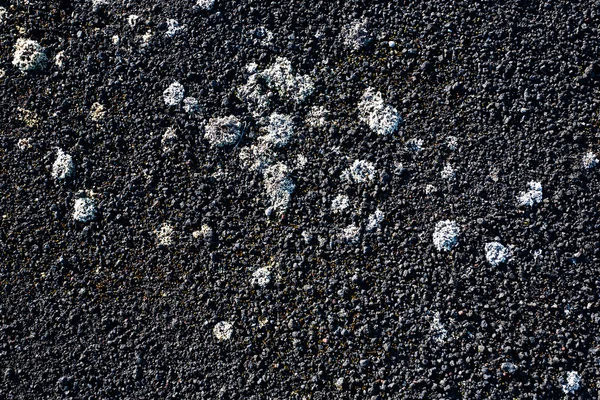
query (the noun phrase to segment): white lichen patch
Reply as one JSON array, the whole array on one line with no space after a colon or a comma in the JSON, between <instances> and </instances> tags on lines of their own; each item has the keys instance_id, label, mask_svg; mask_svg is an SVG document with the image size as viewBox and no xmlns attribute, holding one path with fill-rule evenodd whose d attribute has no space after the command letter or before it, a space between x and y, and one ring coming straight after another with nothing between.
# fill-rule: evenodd
<instances>
[{"instance_id":1,"label":"white lichen patch","mask_svg":"<svg viewBox=\"0 0 600 400\"><path fill-rule=\"evenodd\" d=\"M450 150L455 151L458 147L458 139L454 136L448 136L446 140L446 145Z\"/></svg>"},{"instance_id":2,"label":"white lichen patch","mask_svg":"<svg viewBox=\"0 0 600 400\"><path fill-rule=\"evenodd\" d=\"M21 151L23 151L31 148L32 147L30 138L22 138L18 140L17 145L18 149Z\"/></svg>"},{"instance_id":3,"label":"white lichen patch","mask_svg":"<svg viewBox=\"0 0 600 400\"><path fill-rule=\"evenodd\" d=\"M433 240L434 244L438 251L450 251L458 242L458 238L460 231L459 227L454 221L448 220L444 220L437 223L434 230L433 236Z\"/></svg>"},{"instance_id":4,"label":"white lichen patch","mask_svg":"<svg viewBox=\"0 0 600 400\"><path fill-rule=\"evenodd\" d=\"M264 46L268 46L272 44L273 42L274 36L272 32L265 27L263 26L259 26L252 32L253 36L255 39L255 44L258 44Z\"/></svg>"},{"instance_id":5,"label":"white lichen patch","mask_svg":"<svg viewBox=\"0 0 600 400\"><path fill-rule=\"evenodd\" d=\"M414 138L412 139L411 139L406 142L406 146L407 150L408 150L415 153L422 151L424 142L422 139Z\"/></svg>"},{"instance_id":6,"label":"white lichen patch","mask_svg":"<svg viewBox=\"0 0 600 400\"><path fill-rule=\"evenodd\" d=\"M305 100L314 90L314 84L311 77L307 75L299 75L294 73L291 63L288 59L282 57L278 57L275 63L263 71L262 75L266 80L270 88L277 90L282 97L291 98L294 102L299 103Z\"/></svg>"},{"instance_id":7,"label":"white lichen patch","mask_svg":"<svg viewBox=\"0 0 600 400\"><path fill-rule=\"evenodd\" d=\"M60 148L57 151L57 157L53 165L51 174L54 179L61 181L66 179L72 176L74 172L75 167L71 155L67 154Z\"/></svg>"},{"instance_id":8,"label":"white lichen patch","mask_svg":"<svg viewBox=\"0 0 600 400\"><path fill-rule=\"evenodd\" d=\"M569 371L565 380L564 378L562 384L561 382L562 389L565 394L573 394L580 389L581 377L576 371Z\"/></svg>"},{"instance_id":9,"label":"white lichen patch","mask_svg":"<svg viewBox=\"0 0 600 400\"><path fill-rule=\"evenodd\" d=\"M349 208L350 204L350 202L349 197L343 194L338 194L333 200L331 204L331 210L335 213L340 213Z\"/></svg>"},{"instance_id":10,"label":"white lichen patch","mask_svg":"<svg viewBox=\"0 0 600 400\"><path fill-rule=\"evenodd\" d=\"M153 36L153 32L151 30L147 30L147 32L143 35L140 38L142 47L147 46L150 42Z\"/></svg>"},{"instance_id":11,"label":"white lichen patch","mask_svg":"<svg viewBox=\"0 0 600 400\"><path fill-rule=\"evenodd\" d=\"M342 29L341 36L345 46L355 51L360 49L370 43L372 38L368 30L368 22L365 20L357 20L347 25Z\"/></svg>"},{"instance_id":12,"label":"white lichen patch","mask_svg":"<svg viewBox=\"0 0 600 400\"><path fill-rule=\"evenodd\" d=\"M167 246L172 245L174 241L174 231L171 225L167 223L163 223L161 227L153 232L156 235L158 244L160 245Z\"/></svg>"},{"instance_id":13,"label":"white lichen patch","mask_svg":"<svg viewBox=\"0 0 600 400\"><path fill-rule=\"evenodd\" d=\"M177 20L171 19L167 19L167 31L165 32L165 36L168 37L172 37L178 34L183 30L183 26L180 25Z\"/></svg>"},{"instance_id":14,"label":"white lichen patch","mask_svg":"<svg viewBox=\"0 0 600 400\"><path fill-rule=\"evenodd\" d=\"M428 184L425 187L425 194L429 196L436 194L438 190L434 185Z\"/></svg>"},{"instance_id":15,"label":"white lichen patch","mask_svg":"<svg viewBox=\"0 0 600 400\"><path fill-rule=\"evenodd\" d=\"M307 125L313 127L317 128L321 128L325 126L329 117L329 111L325 107L321 106L313 106L310 110L306 118Z\"/></svg>"},{"instance_id":16,"label":"white lichen patch","mask_svg":"<svg viewBox=\"0 0 600 400\"><path fill-rule=\"evenodd\" d=\"M275 155L273 152L272 147L265 142L261 142L241 149L238 157L249 170L254 171L262 172L273 162Z\"/></svg>"},{"instance_id":17,"label":"white lichen patch","mask_svg":"<svg viewBox=\"0 0 600 400\"><path fill-rule=\"evenodd\" d=\"M164 90L163 95L164 102L168 106L174 106L180 103L184 99L184 95L185 91L183 85L178 82L173 82L168 88Z\"/></svg>"},{"instance_id":18,"label":"white lichen patch","mask_svg":"<svg viewBox=\"0 0 600 400\"><path fill-rule=\"evenodd\" d=\"M5 69L0 68L0 79L4 78L5 77L6 73Z\"/></svg>"},{"instance_id":19,"label":"white lichen patch","mask_svg":"<svg viewBox=\"0 0 600 400\"><path fill-rule=\"evenodd\" d=\"M491 242L485 244L486 260L493 266L497 266L505 262L509 259L510 255L510 250L499 242Z\"/></svg>"},{"instance_id":20,"label":"white lichen patch","mask_svg":"<svg viewBox=\"0 0 600 400\"><path fill-rule=\"evenodd\" d=\"M132 28L134 28L136 26L138 19L139 21L139 16L134 14L132 14L127 17L127 19L128 25Z\"/></svg>"},{"instance_id":21,"label":"white lichen patch","mask_svg":"<svg viewBox=\"0 0 600 400\"><path fill-rule=\"evenodd\" d=\"M14 54L12 64L23 72L26 72L45 67L48 59L41 45L35 40L19 38L14 47Z\"/></svg>"},{"instance_id":22,"label":"white lichen patch","mask_svg":"<svg viewBox=\"0 0 600 400\"><path fill-rule=\"evenodd\" d=\"M213 8L215 1L216 0L197 0L196 5L197 3L197 6L204 10L210 10Z\"/></svg>"},{"instance_id":23,"label":"white lichen patch","mask_svg":"<svg viewBox=\"0 0 600 400\"><path fill-rule=\"evenodd\" d=\"M206 224L203 224L200 229L193 232L192 235L194 239L210 239L213 235L214 233L211 227Z\"/></svg>"},{"instance_id":24,"label":"white lichen patch","mask_svg":"<svg viewBox=\"0 0 600 400\"><path fill-rule=\"evenodd\" d=\"M367 221L366 230L370 232L375 230L379 228L381 223L384 219L385 215L384 214L380 209L376 209L374 213L369 216Z\"/></svg>"},{"instance_id":25,"label":"white lichen patch","mask_svg":"<svg viewBox=\"0 0 600 400\"><path fill-rule=\"evenodd\" d=\"M520 205L524 206L528 206L530 207L537 203L542 202L542 186L540 182L532 181L528 183L529 190L525 192L521 192L518 197L518 201Z\"/></svg>"},{"instance_id":26,"label":"white lichen patch","mask_svg":"<svg viewBox=\"0 0 600 400\"><path fill-rule=\"evenodd\" d=\"M278 93L283 101L291 101L297 104L305 100L314 90L314 84L312 79L307 75L301 75L295 74L289 61L285 58L279 57L276 62L261 72L258 72L256 65L252 64L247 67L251 73L245 85L241 86L238 90L238 97L247 103L248 108L255 117L259 118L270 110L271 104L269 97L269 93Z\"/></svg>"},{"instance_id":27,"label":"white lichen patch","mask_svg":"<svg viewBox=\"0 0 600 400\"><path fill-rule=\"evenodd\" d=\"M355 160L351 166L346 170L342 174L342 179L350 180L357 183L361 183L371 181L375 178L376 172L374 164L365 160Z\"/></svg>"},{"instance_id":28,"label":"white lichen patch","mask_svg":"<svg viewBox=\"0 0 600 400\"><path fill-rule=\"evenodd\" d=\"M80 197L75 200L73 212L72 216L74 220L85 223L94 220L96 217L97 209L94 200L88 197Z\"/></svg>"},{"instance_id":29,"label":"white lichen patch","mask_svg":"<svg viewBox=\"0 0 600 400\"><path fill-rule=\"evenodd\" d=\"M191 114L197 112L199 109L199 104L197 99L193 97L188 97L183 100L183 107L184 111Z\"/></svg>"},{"instance_id":30,"label":"white lichen patch","mask_svg":"<svg viewBox=\"0 0 600 400\"><path fill-rule=\"evenodd\" d=\"M370 129L380 135L388 135L396 131L402 120L398 111L392 106L385 103L380 92L375 92L373 89L369 88L364 93L358 105L359 119L363 122L367 124Z\"/></svg>"},{"instance_id":31,"label":"white lichen patch","mask_svg":"<svg viewBox=\"0 0 600 400\"><path fill-rule=\"evenodd\" d=\"M361 231L360 227L356 225L350 225L341 230L340 236L339 234L340 239L348 243L352 244L356 244L360 241L360 237Z\"/></svg>"},{"instance_id":32,"label":"white lichen patch","mask_svg":"<svg viewBox=\"0 0 600 400\"><path fill-rule=\"evenodd\" d=\"M599 161L596 155L596 154L591 151L589 151L583 156L582 161L583 168L588 169L594 168L598 163Z\"/></svg>"},{"instance_id":33,"label":"white lichen patch","mask_svg":"<svg viewBox=\"0 0 600 400\"><path fill-rule=\"evenodd\" d=\"M214 336L220 341L225 341L230 339L233 333L233 325L229 322L225 321L221 321L214 325L213 332Z\"/></svg>"},{"instance_id":34,"label":"white lichen patch","mask_svg":"<svg viewBox=\"0 0 600 400\"><path fill-rule=\"evenodd\" d=\"M101 104L97 102L93 103L90 109L90 117L92 121L99 121L103 119L106 115L106 111L105 107Z\"/></svg>"},{"instance_id":35,"label":"white lichen patch","mask_svg":"<svg viewBox=\"0 0 600 400\"><path fill-rule=\"evenodd\" d=\"M63 68L67 59L66 54L65 56L65 51L61 51L57 53L54 58L55 65L59 68Z\"/></svg>"},{"instance_id":36,"label":"white lichen patch","mask_svg":"<svg viewBox=\"0 0 600 400\"><path fill-rule=\"evenodd\" d=\"M281 163L278 163L271 166L267 167L264 173L264 184L266 193L270 201L270 206L269 208L275 211L282 211L286 209L291 199L291 196L295 188L295 185L289 176L289 170L287 166Z\"/></svg>"},{"instance_id":37,"label":"white lichen patch","mask_svg":"<svg viewBox=\"0 0 600 400\"><path fill-rule=\"evenodd\" d=\"M0 24L4 23L8 14L6 8L2 7L0 7Z\"/></svg>"},{"instance_id":38,"label":"white lichen patch","mask_svg":"<svg viewBox=\"0 0 600 400\"><path fill-rule=\"evenodd\" d=\"M294 132L294 125L291 117L289 116L277 113L273 113L269 118L269 123L266 129L266 134L259 137L259 140L263 141L275 147L283 147L288 143Z\"/></svg>"},{"instance_id":39,"label":"white lichen patch","mask_svg":"<svg viewBox=\"0 0 600 400\"><path fill-rule=\"evenodd\" d=\"M176 131L174 127L169 127L165 132L162 137L161 140L161 144L163 151L167 151L171 149L176 142L177 140L177 136Z\"/></svg>"},{"instance_id":40,"label":"white lichen patch","mask_svg":"<svg viewBox=\"0 0 600 400\"><path fill-rule=\"evenodd\" d=\"M270 283L271 279L271 272L269 267L261 267L256 270L252 275L251 284L253 285L257 285L261 287L265 287L266 286Z\"/></svg>"},{"instance_id":41,"label":"white lichen patch","mask_svg":"<svg viewBox=\"0 0 600 400\"><path fill-rule=\"evenodd\" d=\"M27 110L23 108L19 107L17 107L18 117L22 122L24 122L27 127L32 128L36 127L39 123L40 119L37 113L34 111Z\"/></svg>"},{"instance_id":42,"label":"white lichen patch","mask_svg":"<svg viewBox=\"0 0 600 400\"><path fill-rule=\"evenodd\" d=\"M114 45L118 45L120 41L120 39L118 35L113 35L111 38L111 40Z\"/></svg>"},{"instance_id":43,"label":"white lichen patch","mask_svg":"<svg viewBox=\"0 0 600 400\"><path fill-rule=\"evenodd\" d=\"M430 326L430 333L433 340L439 343L445 342L448 335L448 331L445 326L440 319L439 313L437 313L432 320Z\"/></svg>"},{"instance_id":44,"label":"white lichen patch","mask_svg":"<svg viewBox=\"0 0 600 400\"><path fill-rule=\"evenodd\" d=\"M204 138L213 146L221 147L234 144L237 142L241 135L242 131L242 125L239 119L234 116L229 116L225 117L211 118L206 125L205 128Z\"/></svg>"},{"instance_id":45,"label":"white lichen patch","mask_svg":"<svg viewBox=\"0 0 600 400\"><path fill-rule=\"evenodd\" d=\"M455 170L451 164L446 164L441 172L441 177L446 180L450 181L455 179L456 174Z\"/></svg>"}]
</instances>

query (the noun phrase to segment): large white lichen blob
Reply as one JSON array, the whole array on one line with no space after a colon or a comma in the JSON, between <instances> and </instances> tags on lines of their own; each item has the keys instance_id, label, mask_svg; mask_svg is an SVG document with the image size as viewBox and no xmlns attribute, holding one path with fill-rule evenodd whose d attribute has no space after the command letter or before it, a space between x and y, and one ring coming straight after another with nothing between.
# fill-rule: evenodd
<instances>
[{"instance_id":1,"label":"large white lichen blob","mask_svg":"<svg viewBox=\"0 0 600 400\"><path fill-rule=\"evenodd\" d=\"M95 203L93 200L87 197L76 198L74 205L73 213L72 215L74 220L81 222L88 222L94 220L96 216L97 210Z\"/></svg>"},{"instance_id":2,"label":"large white lichen blob","mask_svg":"<svg viewBox=\"0 0 600 400\"><path fill-rule=\"evenodd\" d=\"M388 135L395 132L402 121L402 119L398 111L392 106L385 103L380 92L375 92L373 89L369 88L364 93L358 105L359 117L361 121L367 124L370 129L380 135Z\"/></svg>"},{"instance_id":3,"label":"large white lichen blob","mask_svg":"<svg viewBox=\"0 0 600 400\"><path fill-rule=\"evenodd\" d=\"M438 251L449 251L457 244L460 231L459 227L454 221L448 220L444 220L437 223L434 230L433 236L433 240L434 244Z\"/></svg>"},{"instance_id":4,"label":"large white lichen blob","mask_svg":"<svg viewBox=\"0 0 600 400\"><path fill-rule=\"evenodd\" d=\"M542 202L542 186L540 182L532 181L528 183L529 190L525 192L521 192L521 193L518 197L519 204L524 206L528 206L530 207L537 203Z\"/></svg>"},{"instance_id":5,"label":"large white lichen blob","mask_svg":"<svg viewBox=\"0 0 600 400\"><path fill-rule=\"evenodd\" d=\"M180 103L184 98L184 93L185 91L183 85L178 82L173 82L163 93L163 97L164 101L167 106L174 106Z\"/></svg>"},{"instance_id":6,"label":"large white lichen blob","mask_svg":"<svg viewBox=\"0 0 600 400\"><path fill-rule=\"evenodd\" d=\"M233 333L233 325L229 322L225 321L221 321L216 324L215 325L213 329L213 333L216 338L221 341L225 341L230 339Z\"/></svg>"},{"instance_id":7,"label":"large white lichen blob","mask_svg":"<svg viewBox=\"0 0 600 400\"><path fill-rule=\"evenodd\" d=\"M51 174L54 179L60 180L64 180L67 178L72 176L74 171L74 164L71 155L65 153L62 149L57 149L57 157L53 165Z\"/></svg>"},{"instance_id":8,"label":"large white lichen blob","mask_svg":"<svg viewBox=\"0 0 600 400\"><path fill-rule=\"evenodd\" d=\"M219 147L235 144L240 137L242 130L242 125L239 119L234 116L228 116L226 117L211 118L205 127L205 132L204 137L211 145Z\"/></svg>"},{"instance_id":9,"label":"large white lichen blob","mask_svg":"<svg viewBox=\"0 0 600 400\"><path fill-rule=\"evenodd\" d=\"M271 166L267 167L264 173L264 184L266 193L270 201L270 208L276 211L286 210L291 199L291 196L295 188L295 185L289 176L289 168L280 162Z\"/></svg>"},{"instance_id":10,"label":"large white lichen blob","mask_svg":"<svg viewBox=\"0 0 600 400\"><path fill-rule=\"evenodd\" d=\"M48 59L41 45L36 41L29 39L19 38L14 47L14 52L12 64L23 72L26 72L45 67Z\"/></svg>"}]
</instances>

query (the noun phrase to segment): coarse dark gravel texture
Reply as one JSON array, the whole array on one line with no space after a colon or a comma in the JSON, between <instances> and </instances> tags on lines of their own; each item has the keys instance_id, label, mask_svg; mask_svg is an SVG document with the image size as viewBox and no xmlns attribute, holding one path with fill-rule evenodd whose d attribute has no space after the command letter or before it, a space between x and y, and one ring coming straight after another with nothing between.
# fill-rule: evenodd
<instances>
[{"instance_id":1,"label":"coarse dark gravel texture","mask_svg":"<svg viewBox=\"0 0 600 400\"><path fill-rule=\"evenodd\" d=\"M511 399L598 398L600 391L599 321L600 184L598 168L583 168L582 157L599 149L600 1L289 1L219 0L207 11L191 0L13 1L0 3L0 183L0 399L216 399ZM286 211L269 214L261 172L249 169L238 156L258 141L265 124L237 93L249 78L249 63L264 71L280 57L289 60L295 73L312 77L315 92L299 103L273 93L269 111L293 116L294 138L275 153L276 161L288 165L295 188ZM394 134L379 137L359 117L356 105L369 87L400 112L403 122ZM236 146L212 147L203 136L208 119L236 115L245 128ZM44 48L48 64L24 73L12 64L18 38L34 39ZM199 104L196 114L165 105L162 92L177 80ZM431 236L441 220L454 220L461 230L456 247L439 252ZM354 160L369 160L378 172L371 182L344 181L341 177ZM74 174L66 180L55 179L51 174L58 147L73 157ZM72 217L75 200L84 195L94 200L98 210L92 222L78 222ZM511 260L495 267L486 261L485 244L497 241L511 249ZM517 199L532 180L543 185L543 201L522 207ZM330 110L324 126L311 127L305 122L313 106ZM363 21L359 49L348 45L348 26ZM221 320L233 324L231 338L219 340L212 330ZM357 243L341 240L340 232L354 223L361 229ZM253 272L262 267L270 268L270 282L263 287L253 282ZM339 214L330 208L333 198L347 195L351 206ZM364 226L377 208L386 216L371 233ZM160 244L156 234L164 224L173 228L171 243ZM167 19L175 19L182 29L169 38ZM582 379L577 385L563 386L570 370ZM423 140L420 152L406 149L411 138ZM453 180L441 177L447 163L455 169ZM93 117L94 103L104 106L104 117ZM174 135L162 140L169 127Z\"/></svg>"}]
</instances>

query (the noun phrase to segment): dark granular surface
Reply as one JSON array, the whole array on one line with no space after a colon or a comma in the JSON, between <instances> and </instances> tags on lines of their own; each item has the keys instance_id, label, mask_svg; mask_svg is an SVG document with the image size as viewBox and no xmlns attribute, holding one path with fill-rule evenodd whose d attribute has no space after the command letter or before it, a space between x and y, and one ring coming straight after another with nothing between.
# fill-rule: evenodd
<instances>
[{"instance_id":1,"label":"dark granular surface","mask_svg":"<svg viewBox=\"0 0 600 400\"><path fill-rule=\"evenodd\" d=\"M510 399L598 398L600 389L599 321L600 189L596 155L599 146L600 4L584 1L355 1L151 0L15 0L0 2L0 362L0 399L150 399L154 398L243 399Z\"/></svg>"}]
</instances>

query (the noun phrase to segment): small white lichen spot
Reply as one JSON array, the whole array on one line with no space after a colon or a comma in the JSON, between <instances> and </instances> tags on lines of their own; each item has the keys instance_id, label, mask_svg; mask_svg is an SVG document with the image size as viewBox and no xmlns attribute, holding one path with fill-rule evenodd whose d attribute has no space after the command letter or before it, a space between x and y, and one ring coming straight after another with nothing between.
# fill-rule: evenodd
<instances>
[{"instance_id":1,"label":"small white lichen spot","mask_svg":"<svg viewBox=\"0 0 600 400\"><path fill-rule=\"evenodd\" d=\"M437 223L433 235L433 240L434 244L438 251L449 251L457 244L460 231L459 226L453 221L449 220L445 220Z\"/></svg>"},{"instance_id":2,"label":"small white lichen spot","mask_svg":"<svg viewBox=\"0 0 600 400\"><path fill-rule=\"evenodd\" d=\"M542 202L542 186L540 182L532 181L528 183L529 190L525 192L521 192L518 198L519 204L524 206L528 206L530 207L537 203Z\"/></svg>"},{"instance_id":3,"label":"small white lichen spot","mask_svg":"<svg viewBox=\"0 0 600 400\"><path fill-rule=\"evenodd\" d=\"M272 162L275 156L271 147L265 142L259 142L258 144L249 146L242 149L239 154L239 158L249 170L254 171L263 172Z\"/></svg>"},{"instance_id":4,"label":"small white lichen spot","mask_svg":"<svg viewBox=\"0 0 600 400\"><path fill-rule=\"evenodd\" d=\"M167 19L167 31L165 32L165 36L170 37L172 37L179 33L183 30L183 27L179 25L179 24L176 20L172 19Z\"/></svg>"},{"instance_id":5,"label":"small white lichen spot","mask_svg":"<svg viewBox=\"0 0 600 400\"><path fill-rule=\"evenodd\" d=\"M294 125L291 117L289 116L277 113L273 113L269 118L269 123L266 129L267 134L259 137L259 139L272 145L275 147L283 147L288 143L294 132Z\"/></svg>"},{"instance_id":6,"label":"small white lichen spot","mask_svg":"<svg viewBox=\"0 0 600 400\"><path fill-rule=\"evenodd\" d=\"M139 18L139 16L137 15L131 14L133 15L129 15L127 19L128 23L128 25L132 28L134 28L136 25Z\"/></svg>"},{"instance_id":7,"label":"small white lichen spot","mask_svg":"<svg viewBox=\"0 0 600 400\"><path fill-rule=\"evenodd\" d=\"M317 128L321 128L325 126L329 116L329 112L325 107L319 106L315 106L310 109L308 116L307 114L306 122L309 126Z\"/></svg>"},{"instance_id":8,"label":"small white lichen spot","mask_svg":"<svg viewBox=\"0 0 600 400\"><path fill-rule=\"evenodd\" d=\"M174 106L180 103L184 98L184 93L185 91L183 85L178 82L173 82L163 93L164 102L168 106Z\"/></svg>"},{"instance_id":9,"label":"small white lichen spot","mask_svg":"<svg viewBox=\"0 0 600 400\"><path fill-rule=\"evenodd\" d=\"M5 70L0 68L0 79L4 78L5 74L6 76L6 72Z\"/></svg>"},{"instance_id":10,"label":"small white lichen spot","mask_svg":"<svg viewBox=\"0 0 600 400\"><path fill-rule=\"evenodd\" d=\"M44 68L47 62L47 57L41 45L35 40L19 38L14 47L14 54L12 64L23 72L31 71L40 68Z\"/></svg>"},{"instance_id":11,"label":"small white lichen spot","mask_svg":"<svg viewBox=\"0 0 600 400\"><path fill-rule=\"evenodd\" d=\"M73 175L74 169L75 167L72 158L69 154L64 153L62 149L57 149L57 157L52 167L52 178L59 180L64 180L69 177Z\"/></svg>"},{"instance_id":12,"label":"small white lichen spot","mask_svg":"<svg viewBox=\"0 0 600 400\"><path fill-rule=\"evenodd\" d=\"M32 147L31 143L30 138L20 138L17 144L18 149L21 151L23 151Z\"/></svg>"},{"instance_id":13,"label":"small white lichen spot","mask_svg":"<svg viewBox=\"0 0 600 400\"><path fill-rule=\"evenodd\" d=\"M342 194L338 194L333 200L331 204L331 208L334 213L340 213L345 210L350 206L350 202L348 196Z\"/></svg>"},{"instance_id":14,"label":"small white lichen spot","mask_svg":"<svg viewBox=\"0 0 600 400\"><path fill-rule=\"evenodd\" d=\"M446 180L452 180L454 179L456 174L454 169L451 164L446 164L442 171L441 172L441 177Z\"/></svg>"},{"instance_id":15,"label":"small white lichen spot","mask_svg":"<svg viewBox=\"0 0 600 400\"><path fill-rule=\"evenodd\" d=\"M360 183L364 182L371 181L375 178L376 172L374 164L365 160L355 160L354 162L347 171L347 173L343 175L348 177L355 182Z\"/></svg>"},{"instance_id":16,"label":"small white lichen spot","mask_svg":"<svg viewBox=\"0 0 600 400\"><path fill-rule=\"evenodd\" d=\"M430 326L430 330L432 338L437 342L442 343L447 339L448 331L442 323L441 324L439 313L437 313L433 319Z\"/></svg>"},{"instance_id":17,"label":"small white lichen spot","mask_svg":"<svg viewBox=\"0 0 600 400\"><path fill-rule=\"evenodd\" d=\"M92 0L92 4L94 7L94 8L110 4L108 0Z\"/></svg>"},{"instance_id":18,"label":"small white lichen spot","mask_svg":"<svg viewBox=\"0 0 600 400\"><path fill-rule=\"evenodd\" d=\"M240 120L234 116L226 116L228 117L212 118L210 119L205 127L205 131L204 138L209 141L210 144L214 146L221 147L233 144L237 142L241 135L242 127Z\"/></svg>"},{"instance_id":19,"label":"small white lichen spot","mask_svg":"<svg viewBox=\"0 0 600 400\"><path fill-rule=\"evenodd\" d=\"M205 224L201 226L200 230L197 230L192 233L193 238L196 239L200 239L200 238L204 239L208 239L212 237L213 235L213 230L207 225Z\"/></svg>"},{"instance_id":20,"label":"small white lichen spot","mask_svg":"<svg viewBox=\"0 0 600 400\"><path fill-rule=\"evenodd\" d=\"M446 141L446 144L449 149L453 151L455 151L458 147L458 139L454 136L449 136Z\"/></svg>"},{"instance_id":21,"label":"small white lichen spot","mask_svg":"<svg viewBox=\"0 0 600 400\"><path fill-rule=\"evenodd\" d=\"M80 222L88 222L94 220L96 216L97 210L95 204L93 200L87 197L76 198L73 213L73 219Z\"/></svg>"},{"instance_id":22,"label":"small white lichen spot","mask_svg":"<svg viewBox=\"0 0 600 400\"><path fill-rule=\"evenodd\" d=\"M421 151L423 147L423 143L424 143L422 139L421 139L414 138L407 141L406 144L407 149L410 151L417 153Z\"/></svg>"},{"instance_id":23,"label":"small white lichen spot","mask_svg":"<svg viewBox=\"0 0 600 400\"><path fill-rule=\"evenodd\" d=\"M267 267L261 267L263 268L258 268L252 275L251 284L253 285L257 285L261 287L264 287L270 283L271 279L271 273L269 268Z\"/></svg>"},{"instance_id":24,"label":"small white lichen spot","mask_svg":"<svg viewBox=\"0 0 600 400\"><path fill-rule=\"evenodd\" d=\"M300 103L313 93L314 89L314 84L311 77L307 75L299 75L294 73L291 63L288 59L282 57L278 57L273 65L263 71L262 76L266 81L269 87L279 92L280 95L291 99L296 103Z\"/></svg>"},{"instance_id":25,"label":"small white lichen spot","mask_svg":"<svg viewBox=\"0 0 600 400\"><path fill-rule=\"evenodd\" d=\"M215 1L216 0L197 0L197 6L204 10L210 10L213 8Z\"/></svg>"},{"instance_id":26,"label":"small white lichen spot","mask_svg":"<svg viewBox=\"0 0 600 400\"><path fill-rule=\"evenodd\" d=\"M581 376L575 371L567 372L567 376L563 383L561 384L563 392L566 394L573 394L580 389Z\"/></svg>"},{"instance_id":27,"label":"small white lichen spot","mask_svg":"<svg viewBox=\"0 0 600 400\"><path fill-rule=\"evenodd\" d=\"M93 103L90 109L90 118L94 121L99 121L105 117L106 113L105 107L101 104L97 102L96 102L94 103Z\"/></svg>"},{"instance_id":28,"label":"small white lichen spot","mask_svg":"<svg viewBox=\"0 0 600 400\"><path fill-rule=\"evenodd\" d=\"M368 125L370 129L380 135L388 135L395 132L402 121L399 112L392 106L384 103L381 93L369 88L364 93L358 105L359 115L360 120Z\"/></svg>"},{"instance_id":29,"label":"small white lichen spot","mask_svg":"<svg viewBox=\"0 0 600 400\"><path fill-rule=\"evenodd\" d=\"M510 256L510 251L505 246L498 242L489 242L491 243L486 243L485 247L486 257L487 261L493 266L497 266L507 261Z\"/></svg>"},{"instance_id":30,"label":"small white lichen spot","mask_svg":"<svg viewBox=\"0 0 600 400\"><path fill-rule=\"evenodd\" d=\"M589 169L593 168L597 165L599 161L597 157L593 152L589 151L583 157L582 162L583 166L585 169Z\"/></svg>"},{"instance_id":31,"label":"small white lichen spot","mask_svg":"<svg viewBox=\"0 0 600 400\"><path fill-rule=\"evenodd\" d=\"M351 49L355 51L360 49L368 44L372 39L368 31L367 26L368 25L366 20L361 21L357 20L345 26L342 30L341 36L345 45Z\"/></svg>"},{"instance_id":32,"label":"small white lichen spot","mask_svg":"<svg viewBox=\"0 0 600 400\"><path fill-rule=\"evenodd\" d=\"M188 97L183 100L183 107L184 111L191 114L191 113L195 113L199 108L198 100L196 98L192 97Z\"/></svg>"},{"instance_id":33,"label":"small white lichen spot","mask_svg":"<svg viewBox=\"0 0 600 400\"><path fill-rule=\"evenodd\" d=\"M213 333L216 338L220 341L225 341L230 339L233 333L233 327L231 323L225 321L221 321L216 324L213 329Z\"/></svg>"},{"instance_id":34,"label":"small white lichen spot","mask_svg":"<svg viewBox=\"0 0 600 400\"><path fill-rule=\"evenodd\" d=\"M120 39L118 35L113 35L111 39L113 44L116 45L118 45L120 41Z\"/></svg>"},{"instance_id":35,"label":"small white lichen spot","mask_svg":"<svg viewBox=\"0 0 600 400\"><path fill-rule=\"evenodd\" d=\"M55 63L57 67L62 68L64 67L66 58L65 53L64 51L61 51L57 53L54 59Z\"/></svg>"},{"instance_id":36,"label":"small white lichen spot","mask_svg":"<svg viewBox=\"0 0 600 400\"><path fill-rule=\"evenodd\" d=\"M173 239L174 231L171 225L166 223L164 223L160 228L160 229L154 231L155 235L156 234L159 245L162 245L167 246L173 244Z\"/></svg>"},{"instance_id":37,"label":"small white lichen spot","mask_svg":"<svg viewBox=\"0 0 600 400\"><path fill-rule=\"evenodd\" d=\"M0 7L0 24L4 23L5 20L7 15L7 11L6 8L2 7Z\"/></svg>"},{"instance_id":38,"label":"small white lichen spot","mask_svg":"<svg viewBox=\"0 0 600 400\"><path fill-rule=\"evenodd\" d=\"M368 221L366 226L366 230L370 232L375 230L378 229L381 223L384 219L384 214L381 210L377 209L376 210L373 214L369 216Z\"/></svg>"},{"instance_id":39,"label":"small white lichen spot","mask_svg":"<svg viewBox=\"0 0 600 400\"><path fill-rule=\"evenodd\" d=\"M145 34L141 36L142 47L148 45L153 36L153 34L151 30L148 30Z\"/></svg>"},{"instance_id":40,"label":"small white lichen spot","mask_svg":"<svg viewBox=\"0 0 600 400\"><path fill-rule=\"evenodd\" d=\"M161 140L161 144L164 151L171 149L174 144L176 143L177 139L176 131L174 127L169 127L165 132L162 137Z\"/></svg>"},{"instance_id":41,"label":"small white lichen spot","mask_svg":"<svg viewBox=\"0 0 600 400\"><path fill-rule=\"evenodd\" d=\"M350 225L345 228L341 231L340 238L344 241L351 244L355 244L359 242L360 240L360 236L361 230L359 226L354 225Z\"/></svg>"},{"instance_id":42,"label":"small white lichen spot","mask_svg":"<svg viewBox=\"0 0 600 400\"><path fill-rule=\"evenodd\" d=\"M429 184L425 186L425 194L429 196L433 195L433 194L437 193L437 188L433 185Z\"/></svg>"},{"instance_id":43,"label":"small white lichen spot","mask_svg":"<svg viewBox=\"0 0 600 400\"><path fill-rule=\"evenodd\" d=\"M23 108L19 107L17 107L18 115L19 119L26 124L26 126L30 127L31 128L35 127L39 124L40 120L40 119L36 112L34 111L27 110Z\"/></svg>"},{"instance_id":44,"label":"small white lichen spot","mask_svg":"<svg viewBox=\"0 0 600 400\"><path fill-rule=\"evenodd\" d=\"M298 170L300 170L304 169L308 162L308 160L306 156L302 154L299 154L296 158L296 167L294 167Z\"/></svg>"},{"instance_id":45,"label":"small white lichen spot","mask_svg":"<svg viewBox=\"0 0 600 400\"><path fill-rule=\"evenodd\" d=\"M264 182L266 193L270 200L271 208L274 210L286 210L291 199L291 196L295 188L295 185L289 176L289 168L280 162L267 168L264 173Z\"/></svg>"}]
</instances>

